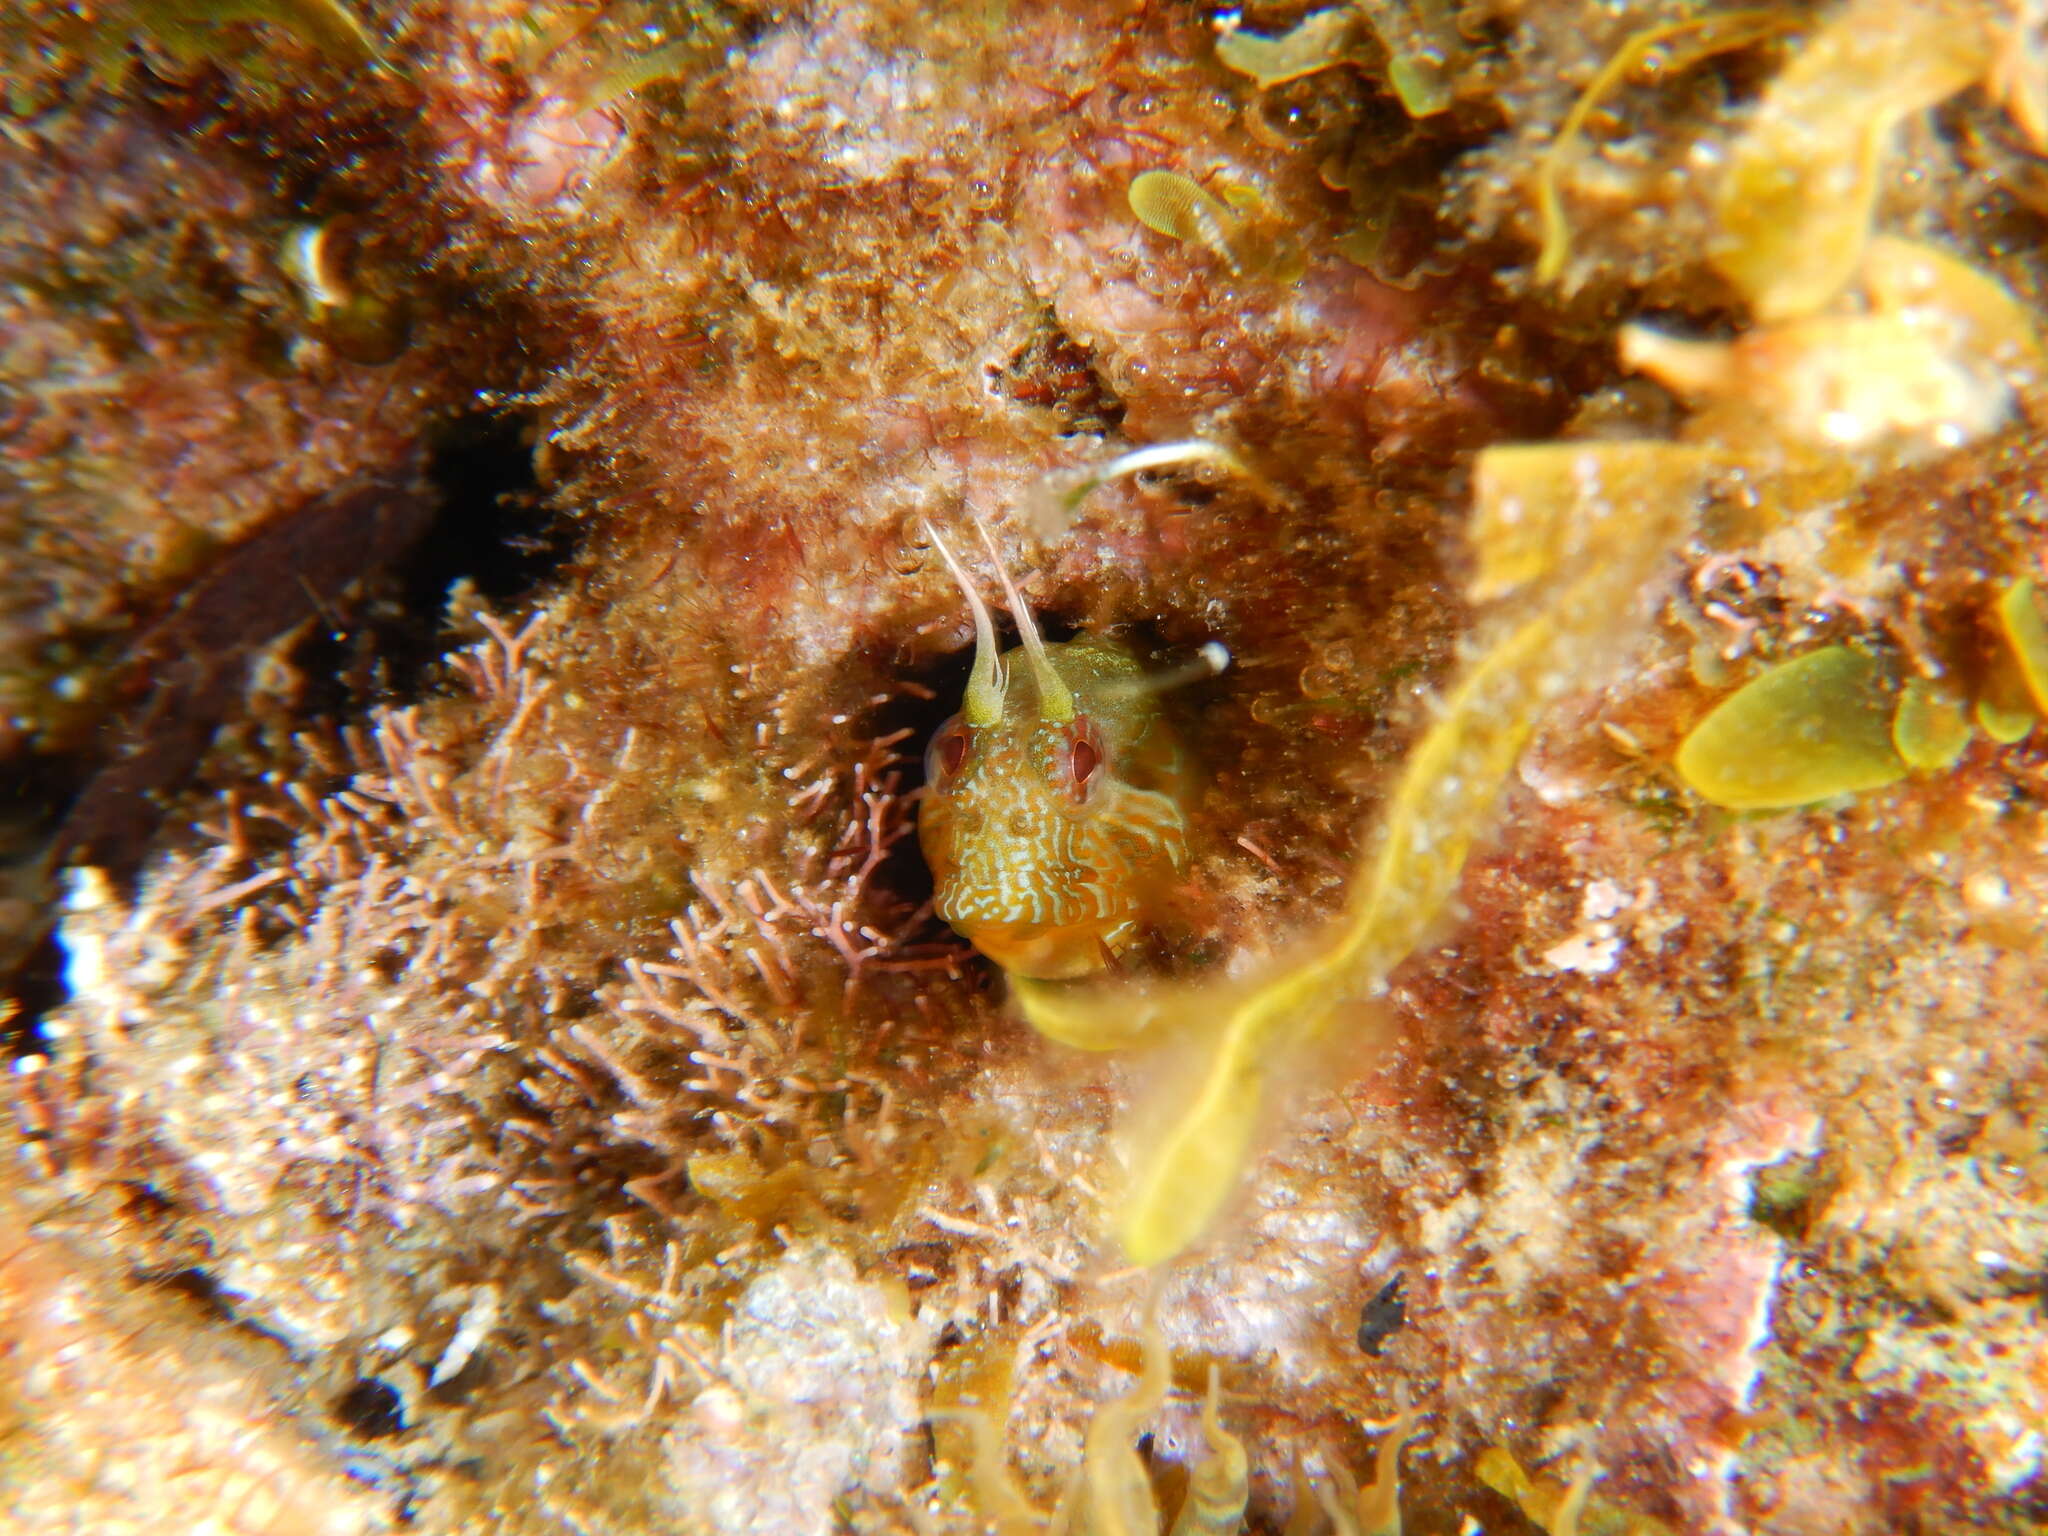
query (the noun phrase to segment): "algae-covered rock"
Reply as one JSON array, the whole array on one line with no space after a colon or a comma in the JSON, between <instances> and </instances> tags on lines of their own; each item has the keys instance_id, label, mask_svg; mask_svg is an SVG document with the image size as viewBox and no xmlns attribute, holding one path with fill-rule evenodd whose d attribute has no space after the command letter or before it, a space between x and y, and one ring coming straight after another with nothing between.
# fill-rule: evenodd
<instances>
[{"instance_id":1,"label":"algae-covered rock","mask_svg":"<svg viewBox=\"0 0 2048 1536\"><path fill-rule=\"evenodd\" d=\"M2048 1482L2039 1388L2048 873L2036 593L2043 568L2039 39L1994 0L1676 9L1642 0L1188 6L670 3L142 7L191 21L185 49L113 12L28 0L0 23L8 86L0 151L0 1020L3 1288L57 1330L0 1362L0 1506L53 1527L287 1529L289 1503L338 1529L602 1536L668 1531L1034 1532L1068 1512L1136 1531L1182 1507L1218 1528L1510 1529L2025 1534ZM950 715L1007 664L944 569L980 523L1048 643L1109 634L1171 732L1187 848L1090 977L1010 980L943 928L916 836ZM1078 705L1059 762L1099 768Z\"/></svg>"}]
</instances>

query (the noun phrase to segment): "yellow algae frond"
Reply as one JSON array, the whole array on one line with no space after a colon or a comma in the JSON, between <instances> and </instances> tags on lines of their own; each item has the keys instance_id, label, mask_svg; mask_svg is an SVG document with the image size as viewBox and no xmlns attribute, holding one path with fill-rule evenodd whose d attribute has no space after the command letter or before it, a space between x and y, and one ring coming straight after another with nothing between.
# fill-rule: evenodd
<instances>
[{"instance_id":1,"label":"yellow algae frond","mask_svg":"<svg viewBox=\"0 0 2048 1536\"><path fill-rule=\"evenodd\" d=\"M1587 1536L1669 1536L1669 1527L1652 1517L1628 1509L1613 1501L1593 1497L1590 1490L1598 1474L1594 1467L1584 1468L1567 1486L1533 1478L1504 1447L1494 1446L1481 1453L1474 1471L1481 1482L1515 1504L1531 1522L1549 1536L1578 1536L1583 1529Z\"/></svg>"},{"instance_id":2,"label":"yellow algae frond","mask_svg":"<svg viewBox=\"0 0 2048 1536\"><path fill-rule=\"evenodd\" d=\"M1479 563L1468 594L1476 602L1491 602L1562 570L1574 568L1616 535L1613 519L1637 517L1642 506L1693 501L1720 460L1708 448L1650 440L1619 441L1496 446L1479 455L1475 468L1472 540Z\"/></svg>"},{"instance_id":3,"label":"yellow algae frond","mask_svg":"<svg viewBox=\"0 0 2048 1536\"><path fill-rule=\"evenodd\" d=\"M1171 1536L1232 1536L1240 1530L1248 1498L1249 1461L1242 1442L1223 1429L1218 1412L1220 1393L1218 1368L1210 1364L1201 1424L1206 1453L1193 1468L1185 1498L1171 1530Z\"/></svg>"},{"instance_id":4,"label":"yellow algae frond","mask_svg":"<svg viewBox=\"0 0 2048 1536\"><path fill-rule=\"evenodd\" d=\"M2041 349L2030 312L2000 280L1936 245L1882 234L1871 241L1858 274L1873 311L1900 317L1905 323L1937 333L1951 354L1975 356L2000 367L2022 369L2039 366Z\"/></svg>"},{"instance_id":5,"label":"yellow algae frond","mask_svg":"<svg viewBox=\"0 0 2048 1536\"><path fill-rule=\"evenodd\" d=\"M1898 689L1890 669L1877 659L1845 646L1831 646L1788 661L1759 676L1715 708L1688 734L1674 761L1683 780L1700 796L1720 806L1745 810L1790 808L1891 783L1906 774L1908 764L1894 745L1892 720Z\"/></svg>"},{"instance_id":6,"label":"yellow algae frond","mask_svg":"<svg viewBox=\"0 0 2048 1536\"><path fill-rule=\"evenodd\" d=\"M1467 50L1456 20L1456 7L1447 0L1359 0L1388 56L1387 79L1410 118L1426 117L1448 109L1453 99L1450 84L1451 65Z\"/></svg>"},{"instance_id":7,"label":"yellow algae frond","mask_svg":"<svg viewBox=\"0 0 2048 1536\"><path fill-rule=\"evenodd\" d=\"M1925 679L1913 678L1904 685L1892 723L1892 741L1897 752L1910 768L1939 771L1953 766L1968 748L1973 732L1963 699Z\"/></svg>"},{"instance_id":8,"label":"yellow algae frond","mask_svg":"<svg viewBox=\"0 0 2048 1536\"><path fill-rule=\"evenodd\" d=\"M1013 1358L1009 1351L991 1351L983 1347L967 1375L942 1384L940 1401L927 1414L933 1428L942 1482L958 1478L965 1485L949 1491L963 1491L981 1519L993 1526L1001 1536L1038 1536L1045 1522L1018 1486L1006 1463L1004 1423L1013 1393Z\"/></svg>"},{"instance_id":9,"label":"yellow algae frond","mask_svg":"<svg viewBox=\"0 0 2048 1536\"><path fill-rule=\"evenodd\" d=\"M1791 19L1766 8L1751 8L1653 26L1632 34L1615 52L1579 96L1536 166L1535 198L1542 240L1534 275L1539 283L1553 283L1561 276L1569 256L1570 238L1559 185L1566 163L1575 155L1587 120L1605 98L1655 53L1663 53L1665 75L1679 73L1714 55L1743 48L1791 27Z\"/></svg>"},{"instance_id":10,"label":"yellow algae frond","mask_svg":"<svg viewBox=\"0 0 2048 1536\"><path fill-rule=\"evenodd\" d=\"M1339 920L1292 952L1272 958L1247 979L1145 988L1072 988L1020 981L1015 993L1029 1022L1057 1039L1126 1041L1154 1021L1170 1019L1192 1044L1160 1127L1137 1151L1115 1222L1121 1243L1136 1264L1162 1263L1202 1236L1228 1198L1247 1160L1269 1079L1324 1033L1338 1007L1379 992L1390 969L1416 948L1447 907L1473 845L1489 828L1501 788L1545 707L1598 669L1618 632L1633 621L1637 595L1695 510L1692 496L1666 494L1643 506L1612 506L1554 559L1573 558L1579 568L1493 628L1454 681L1399 777ZM1505 522L1496 509L1480 517L1481 535ZM1559 508L1530 506L1529 517L1556 520Z\"/></svg>"},{"instance_id":11,"label":"yellow algae frond","mask_svg":"<svg viewBox=\"0 0 2048 1536\"><path fill-rule=\"evenodd\" d=\"M2010 584L1997 602L1996 609L2000 630L2015 660L2029 696L2038 710L2048 714L2048 623L2044 618L2034 582L2020 579Z\"/></svg>"},{"instance_id":12,"label":"yellow algae frond","mask_svg":"<svg viewBox=\"0 0 2048 1536\"><path fill-rule=\"evenodd\" d=\"M935 1425L959 1423L969 1430L972 1450L968 1475L972 1499L977 1513L1003 1536L1039 1536L1045 1522L1024 1496L1006 1466L1002 1430L995 1416L985 1409L943 1409L929 1414Z\"/></svg>"},{"instance_id":13,"label":"yellow algae frond","mask_svg":"<svg viewBox=\"0 0 2048 1536\"><path fill-rule=\"evenodd\" d=\"M1250 76L1262 90L1348 63L1369 64L1377 58L1379 52L1365 42L1365 17L1353 6L1346 5L1312 13L1285 34L1268 37L1231 28L1219 36L1215 50L1219 61L1232 70Z\"/></svg>"},{"instance_id":14,"label":"yellow algae frond","mask_svg":"<svg viewBox=\"0 0 2048 1536\"><path fill-rule=\"evenodd\" d=\"M1992 741L2001 745L2009 745L2024 739L2031 731L2040 718L2031 708L2015 706L2002 699L1986 695L1974 700L1972 714L1976 723Z\"/></svg>"},{"instance_id":15,"label":"yellow algae frond","mask_svg":"<svg viewBox=\"0 0 2048 1536\"><path fill-rule=\"evenodd\" d=\"M1198 245L1218 257L1233 275L1254 275L1285 283L1297 279L1305 266L1303 256L1253 191L1227 186L1221 199L1177 171L1152 170L1135 177L1126 194L1131 212L1147 227L1178 241Z\"/></svg>"},{"instance_id":16,"label":"yellow algae frond","mask_svg":"<svg viewBox=\"0 0 2048 1536\"><path fill-rule=\"evenodd\" d=\"M1447 110L1452 100L1448 79L1449 63L1462 46L1449 7L1433 0L1404 5L1393 0L1364 0L1312 13L1283 35L1269 36L1244 32L1233 23L1224 29L1215 49L1220 63L1253 79L1262 90L1343 65L1372 66L1384 58L1386 79L1410 117L1421 118Z\"/></svg>"},{"instance_id":17,"label":"yellow algae frond","mask_svg":"<svg viewBox=\"0 0 2048 1536\"><path fill-rule=\"evenodd\" d=\"M1420 1420L1413 1409L1404 1409L1386 1429L1375 1452L1375 1475L1373 1483L1366 1488L1345 1490L1351 1495L1351 1529L1359 1536L1401 1536L1403 1530L1399 1498L1399 1452L1415 1435Z\"/></svg>"},{"instance_id":18,"label":"yellow algae frond","mask_svg":"<svg viewBox=\"0 0 2048 1536\"><path fill-rule=\"evenodd\" d=\"M1716 199L1715 213L1723 236L1712 260L1747 298L1759 319L1774 321L1812 313L1831 303L1856 275L1870 236L1882 163L1900 121L1945 99L1986 74L1992 62L1992 42L1981 8L1954 0L1853 0L1804 45L1772 83L1733 151Z\"/></svg>"},{"instance_id":19,"label":"yellow algae frond","mask_svg":"<svg viewBox=\"0 0 2048 1536\"><path fill-rule=\"evenodd\" d=\"M1079 1490L1083 1529L1093 1536L1155 1536L1158 1527L1157 1508L1147 1469L1134 1447L1142 1426L1164 1404L1170 1382L1168 1351L1157 1316L1159 1286L1155 1281L1146 1305L1142 1329L1142 1366L1140 1379L1126 1395L1098 1406L1085 1438Z\"/></svg>"}]
</instances>

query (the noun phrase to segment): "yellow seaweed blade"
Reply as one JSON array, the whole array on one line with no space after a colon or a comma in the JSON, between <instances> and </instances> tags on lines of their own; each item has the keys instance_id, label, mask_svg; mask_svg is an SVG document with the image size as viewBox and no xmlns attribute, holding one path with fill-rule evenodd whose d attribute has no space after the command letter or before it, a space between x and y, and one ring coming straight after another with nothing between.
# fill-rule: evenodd
<instances>
[{"instance_id":1,"label":"yellow seaweed blade","mask_svg":"<svg viewBox=\"0 0 2048 1536\"><path fill-rule=\"evenodd\" d=\"M1901 758L1913 769L1942 770L1953 766L1967 749L1974 731L1962 700L1922 678L1909 679L1902 691L1892 725L1893 743Z\"/></svg>"},{"instance_id":2,"label":"yellow seaweed blade","mask_svg":"<svg viewBox=\"0 0 2048 1536\"><path fill-rule=\"evenodd\" d=\"M1262 90L1351 62L1369 63L1375 55L1363 40L1364 18L1353 6L1342 6L1310 14L1286 34L1267 36L1234 29L1219 36L1216 47L1217 60L1232 70L1250 76Z\"/></svg>"},{"instance_id":3,"label":"yellow seaweed blade","mask_svg":"<svg viewBox=\"0 0 2048 1536\"><path fill-rule=\"evenodd\" d=\"M1258 980L1233 990L1226 1004L1187 988L1163 1005L1184 1020L1215 1019L1210 1045L1184 1109L1138 1157L1116 1226L1132 1263L1163 1263L1200 1238L1221 1210L1245 1166L1270 1076L1320 1034L1339 1005L1379 990L1390 970L1418 946L1448 905L1473 845L1491 825L1499 793L1543 709L1579 682L1633 606L1634 595L1668 538L1669 502L1643 509L1633 542L1621 544L1477 657L1448 694L1435 722L1410 755L1342 916L1316 948L1270 964Z\"/></svg>"},{"instance_id":4,"label":"yellow seaweed blade","mask_svg":"<svg viewBox=\"0 0 2048 1536\"><path fill-rule=\"evenodd\" d=\"M1860 275L1872 308L1941 332L1950 351L2010 368L2038 366L2042 353L2030 312L1997 277L1939 247L1894 236L1880 236L1872 240Z\"/></svg>"},{"instance_id":5,"label":"yellow seaweed blade","mask_svg":"<svg viewBox=\"0 0 2048 1536\"><path fill-rule=\"evenodd\" d=\"M379 56L375 39L341 0L139 0L134 11L143 25L152 29L188 29L235 22L257 23L280 28L311 49L341 63L352 64L373 61Z\"/></svg>"},{"instance_id":6,"label":"yellow seaweed blade","mask_svg":"<svg viewBox=\"0 0 2048 1536\"><path fill-rule=\"evenodd\" d=\"M1085 1437L1080 1482L1082 1517L1080 1528L1094 1536L1158 1536L1157 1510L1147 1469L1134 1446L1143 1425L1164 1404L1171 1380L1169 1352L1157 1316L1160 1282L1155 1278L1144 1312L1141 1376L1126 1395L1099 1405Z\"/></svg>"},{"instance_id":7,"label":"yellow seaweed blade","mask_svg":"<svg viewBox=\"0 0 2048 1536\"><path fill-rule=\"evenodd\" d=\"M1492 1446L1482 1453L1475 1466L1475 1474L1483 1484L1513 1502L1533 1524L1549 1536L1574 1536L1583 1523L1585 1530L1609 1536L1671 1536L1670 1527L1653 1517L1629 1510L1611 1501L1590 1496L1596 1469L1586 1467L1567 1486L1532 1477L1504 1447Z\"/></svg>"},{"instance_id":8,"label":"yellow seaweed blade","mask_svg":"<svg viewBox=\"0 0 2048 1536\"><path fill-rule=\"evenodd\" d=\"M1208 1374L1208 1383L1201 1421L1206 1453L1194 1464L1183 1503L1169 1536L1232 1536L1241 1531L1248 1498L1249 1459L1241 1440L1224 1430L1218 1411L1220 1388L1218 1370L1212 1362Z\"/></svg>"},{"instance_id":9,"label":"yellow seaweed blade","mask_svg":"<svg viewBox=\"0 0 2048 1536\"><path fill-rule=\"evenodd\" d=\"M1716 266L1745 294L1759 320L1774 321L1812 313L1831 303L1856 276L1869 241L1880 172L1898 122L1957 93L1985 74L1990 62L1990 39L1978 8L1935 0L1854 0L1804 45L1768 88L1749 127L1734 146L1714 207L1722 239L1712 256Z\"/></svg>"},{"instance_id":10,"label":"yellow seaweed blade","mask_svg":"<svg viewBox=\"0 0 2048 1536\"><path fill-rule=\"evenodd\" d=\"M1510 1452L1499 1446L1492 1446L1483 1451L1474 1466L1474 1474L1484 1485L1513 1502L1534 1520L1541 1524L1541 1516L1536 1505L1538 1491L1534 1482Z\"/></svg>"},{"instance_id":11,"label":"yellow seaweed blade","mask_svg":"<svg viewBox=\"0 0 2048 1536\"><path fill-rule=\"evenodd\" d=\"M1547 692L1537 679L1556 628L1548 612L1520 627L1484 656L1448 698L1437 721L1413 753L1389 806L1375 853L1325 948L1272 964L1263 978L1226 1011L1186 1108L1141 1159L1124 1197L1117 1235L1133 1264L1159 1264L1184 1250L1207 1230L1236 1186L1262 1112L1265 1086L1274 1069L1320 1032L1330 1015L1345 999L1376 990L1394 964L1412 950L1448 902L1469 851L1536 720L1529 694ZM1207 1012L1193 995L1183 1015Z\"/></svg>"},{"instance_id":12,"label":"yellow seaweed blade","mask_svg":"<svg viewBox=\"0 0 2048 1536\"><path fill-rule=\"evenodd\" d=\"M2034 584L2031 580L2018 580L2009 585L1996 605L2000 629L2015 660L2029 696L2038 710L2048 715L2048 622L2044 620Z\"/></svg>"},{"instance_id":13,"label":"yellow seaweed blade","mask_svg":"<svg viewBox=\"0 0 2048 1536\"><path fill-rule=\"evenodd\" d=\"M1617 537L1617 523L1638 521L1646 504L1693 503L1717 461L1711 449L1656 440L1493 446L1479 453L1474 472L1474 513L1469 537L1479 562L1468 596L1481 604L1505 597L1557 572L1574 568L1602 543Z\"/></svg>"},{"instance_id":14,"label":"yellow seaweed blade","mask_svg":"<svg viewBox=\"0 0 2048 1536\"><path fill-rule=\"evenodd\" d=\"M1339 1006L1381 990L1391 969L1419 945L1447 908L1473 845L1492 825L1501 790L1543 711L1560 696L1599 675L1620 636L1635 625L1639 594L1696 512L1695 480L1687 475L1679 493L1670 485L1581 531L1559 527L1553 510L1536 565L1568 579L1552 582L1476 651L1443 700L1435 720L1410 754L1339 919L1312 943L1266 963L1254 977L1220 984L1079 991L1023 986L1017 995L1028 1022L1060 1037L1106 1039L1129 1027L1121 1017L1142 1009L1150 1020L1171 1021L1175 1038L1195 1042L1156 1131L1132 1152L1132 1173L1114 1217L1115 1230L1132 1262L1147 1266L1167 1261L1204 1235L1234 1190L1250 1154L1269 1082L1327 1029Z\"/></svg>"},{"instance_id":15,"label":"yellow seaweed blade","mask_svg":"<svg viewBox=\"0 0 2048 1536\"><path fill-rule=\"evenodd\" d=\"M1011 990L1024 1017L1036 1032L1062 1045L1093 1052L1120 1050L1141 1044L1169 1012L1168 997L1132 988L1106 988L1086 982L1053 982L1011 975Z\"/></svg>"},{"instance_id":16,"label":"yellow seaweed blade","mask_svg":"<svg viewBox=\"0 0 2048 1536\"><path fill-rule=\"evenodd\" d=\"M1772 668L1720 704L1691 731L1677 753L1676 767L1688 786L1706 800L1733 810L1787 809L1892 783L1905 774L1908 766L1893 744L1894 683L1883 663L1847 647L1833 645Z\"/></svg>"},{"instance_id":17,"label":"yellow seaweed blade","mask_svg":"<svg viewBox=\"0 0 2048 1536\"><path fill-rule=\"evenodd\" d=\"M1282 966L1225 1015L1208 1056L1197 1062L1197 1081L1183 1111L1168 1120L1163 1134L1141 1153L1124 1195L1116 1230L1121 1245L1132 1263L1148 1267L1174 1258L1206 1232L1237 1186L1264 1108L1264 1088L1273 1069L1287 1058L1286 1045L1315 1029L1338 1001L1335 954L1301 966ZM1198 1018L1215 1005L1196 992L1183 992L1183 1016Z\"/></svg>"}]
</instances>

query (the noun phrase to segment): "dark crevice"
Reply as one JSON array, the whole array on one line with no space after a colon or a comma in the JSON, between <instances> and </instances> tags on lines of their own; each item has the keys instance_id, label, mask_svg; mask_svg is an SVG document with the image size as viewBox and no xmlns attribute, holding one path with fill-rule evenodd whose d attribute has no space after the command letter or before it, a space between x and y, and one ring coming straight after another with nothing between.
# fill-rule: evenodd
<instances>
[{"instance_id":1,"label":"dark crevice","mask_svg":"<svg viewBox=\"0 0 2048 1536\"><path fill-rule=\"evenodd\" d=\"M44 930L16 964L1 995L13 1000L19 1011L0 1027L0 1053L11 1059L49 1054L50 1042L43 1025L44 1018L68 996L63 973L65 956L52 928Z\"/></svg>"},{"instance_id":2,"label":"dark crevice","mask_svg":"<svg viewBox=\"0 0 2048 1536\"><path fill-rule=\"evenodd\" d=\"M894 672L901 682L889 702L877 708L869 723L878 738L907 728L911 733L898 749L904 754L902 794L908 796L920 791L926 782L925 751L937 729L958 710L971 668L972 649L942 656L921 668L895 667ZM902 838L876 872L871 884L914 908L932 899L934 884L915 836Z\"/></svg>"},{"instance_id":3,"label":"dark crevice","mask_svg":"<svg viewBox=\"0 0 2048 1536\"><path fill-rule=\"evenodd\" d=\"M551 509L535 478L528 418L491 412L459 418L429 442L422 467L343 484L274 518L222 554L138 632L113 682L96 753L62 761L24 757L0 764L0 781L12 795L7 860L18 871L91 863L125 884L141 868L168 805L189 789L219 727L245 712L250 661L284 634L303 632L286 656L301 683L290 709L297 719L343 718L420 693L446 648L445 621L449 590L464 579L492 606L515 606L574 555L570 527ZM44 1050L41 1017L64 1000L61 951L45 925L0 949L0 995L18 1006L0 1026L0 1048L17 1055ZM49 878L23 874L39 907L54 908Z\"/></svg>"},{"instance_id":4,"label":"dark crevice","mask_svg":"<svg viewBox=\"0 0 2048 1536\"><path fill-rule=\"evenodd\" d=\"M534 476L529 421L521 415L493 414L464 417L449 425L431 450L425 477L438 504L430 522L405 558L371 582L343 622L315 626L291 653L291 663L309 687L302 711L310 716L344 717L416 696L445 650L444 622L450 589L465 579L483 600L495 607L514 605L550 578L575 551L570 529L548 504Z\"/></svg>"},{"instance_id":5,"label":"dark crevice","mask_svg":"<svg viewBox=\"0 0 2048 1536\"><path fill-rule=\"evenodd\" d=\"M389 1438L402 1434L406 1430L402 1401L398 1392L385 1382L371 1377L357 1380L336 1399L330 1411L334 1420L356 1438L367 1441Z\"/></svg>"},{"instance_id":6,"label":"dark crevice","mask_svg":"<svg viewBox=\"0 0 2048 1536\"><path fill-rule=\"evenodd\" d=\"M211 1323L239 1324L220 1287L213 1277L199 1267L186 1267L169 1271L143 1275L144 1281L156 1289L183 1298L202 1314Z\"/></svg>"}]
</instances>

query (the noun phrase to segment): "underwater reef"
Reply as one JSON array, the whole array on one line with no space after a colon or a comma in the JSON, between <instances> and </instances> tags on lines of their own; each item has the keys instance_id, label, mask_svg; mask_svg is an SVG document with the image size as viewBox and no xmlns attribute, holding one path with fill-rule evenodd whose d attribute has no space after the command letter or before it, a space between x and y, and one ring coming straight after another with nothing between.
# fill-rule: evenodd
<instances>
[{"instance_id":1,"label":"underwater reef","mask_svg":"<svg viewBox=\"0 0 2048 1536\"><path fill-rule=\"evenodd\" d=\"M22 0L0 25L0 1125L0 1523L25 1532L973 1533L2006 1533L2048 1532L2048 875L2048 14L2030 0L1861 0L1749 7L1656 0L1292 0L1227 7L1149 0L538 0ZM1008 679L1109 772L1030 651L978 630L971 592L1003 633L1113 639L1115 672L1178 678L1151 703L1175 744L1175 853L1101 956L1010 976L943 923L917 820L960 767L946 721Z\"/></svg>"}]
</instances>

